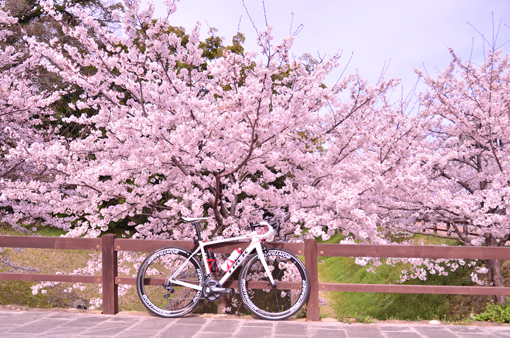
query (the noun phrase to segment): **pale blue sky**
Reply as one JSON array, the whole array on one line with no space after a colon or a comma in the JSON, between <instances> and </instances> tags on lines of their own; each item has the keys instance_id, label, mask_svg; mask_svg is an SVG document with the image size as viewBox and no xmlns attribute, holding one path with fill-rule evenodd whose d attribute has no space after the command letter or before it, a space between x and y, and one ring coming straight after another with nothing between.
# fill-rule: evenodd
<instances>
[{"instance_id":1,"label":"pale blue sky","mask_svg":"<svg viewBox=\"0 0 510 338\"><path fill-rule=\"evenodd\" d=\"M430 0L424 1L402 0L336 0L317 0L313 1L295 0L264 0L268 23L273 26L275 39L279 40L290 33L291 17L290 12L294 13L293 30L303 23L304 27L297 37L292 52L296 56L307 52L313 54L330 54L342 51L344 65L354 53L347 73L358 72L374 84L386 63L390 62L386 77L401 77L406 90L416 82L415 68L434 72L436 67L443 70L451 60L447 47L452 47L464 58L468 59L474 46L473 59L479 63L482 59L482 39L469 22L492 41L492 12L496 28L503 19L498 44L510 40L510 0ZM241 15L240 31L248 37L244 48L257 51L255 30L243 6L242 0L181 0L177 5L177 12L169 18L173 25L185 27L188 32L199 20L202 24L202 36L206 37L210 26L219 29L217 35L224 37L228 44L237 30ZM262 0L245 0L246 7L260 32L265 26ZM164 15L163 0L154 0L157 16ZM331 76L330 81L335 81L339 71ZM503 48L510 54L510 43Z\"/></svg>"}]
</instances>

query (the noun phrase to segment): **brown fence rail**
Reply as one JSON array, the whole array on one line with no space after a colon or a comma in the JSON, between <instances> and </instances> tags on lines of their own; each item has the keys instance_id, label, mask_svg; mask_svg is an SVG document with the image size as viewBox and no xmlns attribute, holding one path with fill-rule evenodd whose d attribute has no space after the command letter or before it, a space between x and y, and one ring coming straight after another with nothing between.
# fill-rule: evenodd
<instances>
[{"instance_id":1,"label":"brown fence rail","mask_svg":"<svg viewBox=\"0 0 510 338\"><path fill-rule=\"evenodd\" d=\"M302 243L266 243L269 248L275 247L285 249L304 257L311 281L311 291L307 306L307 319L312 320L319 320L319 291L326 291L400 293L449 294L474 295L510 295L510 288L504 287L413 285L348 284L344 283L320 283L318 277L318 257L325 256L358 257L430 258L463 259L493 259L504 260L510 258L510 248L502 247L464 247L430 246L319 244L314 239L309 239ZM102 252L102 276L57 275L30 273L12 273L4 272L0 273L0 280L10 280L97 283L102 283L103 295L103 314L116 314L118 310L118 284L125 284L135 285L135 277L119 277L117 267L117 252L123 251L149 252L165 246L176 246L191 249L192 245L190 241L145 240L120 239L110 233L100 239L10 236L0 236L0 247L10 247L56 249L97 250ZM214 245L215 253L229 253L237 247L247 248L248 243L244 242L237 243L232 242ZM236 281L227 281L225 287L236 287Z\"/></svg>"}]
</instances>

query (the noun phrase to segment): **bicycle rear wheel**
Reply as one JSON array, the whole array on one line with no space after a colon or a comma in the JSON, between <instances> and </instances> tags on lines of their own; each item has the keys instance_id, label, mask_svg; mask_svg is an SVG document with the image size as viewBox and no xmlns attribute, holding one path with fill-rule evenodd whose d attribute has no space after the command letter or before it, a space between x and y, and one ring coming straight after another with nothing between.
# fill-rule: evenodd
<instances>
[{"instance_id":1,"label":"bicycle rear wheel","mask_svg":"<svg viewBox=\"0 0 510 338\"><path fill-rule=\"evenodd\" d=\"M154 251L143 261L138 272L136 285L139 297L144 306L155 315L163 317L178 317L183 316L192 311L199 303L204 282L202 265L194 256L187 260L190 255L189 251L176 247L168 247ZM175 279L198 286L198 290L190 287L186 287L168 283L167 279L175 273L182 265L183 267Z\"/></svg>"},{"instance_id":2,"label":"bicycle rear wheel","mask_svg":"<svg viewBox=\"0 0 510 338\"><path fill-rule=\"evenodd\" d=\"M265 270L257 254L251 256L241 270L239 278L239 290L244 304L253 314L263 319L274 320L281 320L289 317L297 313L307 301L310 289L309 276L305 266L297 256L283 249L271 249L264 255L268 266L276 283L275 289L270 285L269 278L266 274Z\"/></svg>"}]
</instances>

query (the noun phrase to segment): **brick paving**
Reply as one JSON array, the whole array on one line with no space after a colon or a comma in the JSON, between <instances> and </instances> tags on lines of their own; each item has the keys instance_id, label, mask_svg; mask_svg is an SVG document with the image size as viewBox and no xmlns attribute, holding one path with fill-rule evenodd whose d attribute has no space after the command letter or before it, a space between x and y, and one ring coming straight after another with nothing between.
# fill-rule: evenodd
<instances>
[{"instance_id":1,"label":"brick paving","mask_svg":"<svg viewBox=\"0 0 510 338\"><path fill-rule=\"evenodd\" d=\"M433 322L380 321L370 324L349 324L328 320L313 322L301 320L267 321L243 317L212 315L193 315L176 319L167 319L143 315L120 314L114 315L105 315L83 311L79 312L66 311L62 312L37 310L21 311L0 309L0 338L30 338L34 337L63 338L102 338L160 338L164 337L181 338L229 338L233 337L246 338L310 337L317 338L364 338L392 337L419 338L425 337L444 338L510 337L510 325L475 323L468 325L433 324Z\"/></svg>"}]
</instances>

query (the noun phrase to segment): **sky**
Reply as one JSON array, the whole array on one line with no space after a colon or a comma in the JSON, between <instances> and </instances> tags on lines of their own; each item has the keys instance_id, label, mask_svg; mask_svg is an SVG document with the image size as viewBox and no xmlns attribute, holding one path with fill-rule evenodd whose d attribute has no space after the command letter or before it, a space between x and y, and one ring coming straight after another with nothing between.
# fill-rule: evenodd
<instances>
[{"instance_id":1,"label":"sky","mask_svg":"<svg viewBox=\"0 0 510 338\"><path fill-rule=\"evenodd\" d=\"M260 32L267 24L273 26L273 35L277 42L303 24L303 28L295 38L292 54L298 56L307 53L321 56L342 53L342 65L327 81L335 82L346 66L348 75L357 72L374 85L386 66L385 78L401 78L404 91L409 91L418 79L413 69L425 70L432 75L438 70L444 70L452 59L447 48L452 47L462 59L471 59L478 64L482 62L485 48L480 32L492 45L493 37L499 28L497 47L510 39L510 1L506 0L318 0L311 1L299 0L244 0L224 0L180 0L177 4L177 10L170 18L170 24L184 27L188 33L198 21L202 24L201 32L202 38L207 38L210 26L218 29L217 35L225 38L225 44L230 44L232 37L238 30L246 35L245 50L257 51L255 26ZM153 0L155 7L155 16L167 16L162 0ZM504 52L510 54L510 43L503 47Z\"/></svg>"}]
</instances>

